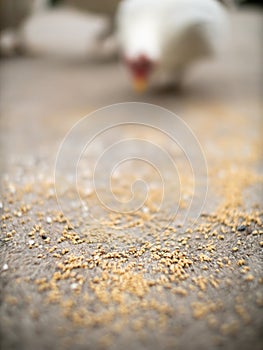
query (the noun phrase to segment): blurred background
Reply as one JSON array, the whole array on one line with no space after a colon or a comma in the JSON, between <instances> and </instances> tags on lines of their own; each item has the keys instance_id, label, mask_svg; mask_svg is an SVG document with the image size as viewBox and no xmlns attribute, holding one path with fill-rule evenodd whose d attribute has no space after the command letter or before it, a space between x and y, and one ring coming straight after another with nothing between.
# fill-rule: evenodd
<instances>
[{"instance_id":1,"label":"blurred background","mask_svg":"<svg viewBox=\"0 0 263 350\"><path fill-rule=\"evenodd\" d=\"M84 11L91 11L97 13L101 13L109 15L114 16L115 11L120 0L110 0L106 1L100 0L96 1L86 0L49 0L45 1L41 0L25 0L21 1L17 0L0 0L0 21L1 29L18 26L24 18L25 19L32 12L32 8L34 7L36 3L40 5L41 4L48 3L49 7L54 7L60 5L68 5L80 9ZM231 2L237 6L249 6L253 5L262 6L262 0L236 0Z\"/></svg>"},{"instance_id":2,"label":"blurred background","mask_svg":"<svg viewBox=\"0 0 263 350\"><path fill-rule=\"evenodd\" d=\"M47 153L52 154L49 149L54 146L54 152L64 134L79 118L100 107L119 102L134 101L143 101L163 106L183 116L189 121L194 129L196 122L194 116L200 107L203 111L212 109L214 123L222 117L214 111L220 106L247 111L258 116L260 106L262 86L262 8L259 1L238 0L234 3L226 1L230 25L225 39L218 55L210 59L204 60L186 74L183 84L183 88L176 91L157 91L152 89L141 95L134 91L126 70L121 63L118 45L114 32L115 28L114 18L119 1L115 0L102 1L62 0L0 0L0 19L1 85L0 106L2 130L1 138L3 155L2 161L12 154L36 151L45 148ZM27 137L29 129L32 133ZM59 14L65 10L64 15Z\"/></svg>"},{"instance_id":3,"label":"blurred background","mask_svg":"<svg viewBox=\"0 0 263 350\"><path fill-rule=\"evenodd\" d=\"M113 16L116 10L118 4L121 0L110 0L106 1L100 0L96 1L86 0L49 0L45 1L41 0L25 0L21 1L17 0L0 0L0 11L1 15L0 20L1 29L18 26L21 22L24 19L32 12L32 8L35 6L34 3L42 4L47 3L50 7L54 7L60 5L68 5L80 9L84 11L91 11L97 13L101 13ZM236 0L232 2L237 6L241 6L262 5L262 0Z\"/></svg>"}]
</instances>

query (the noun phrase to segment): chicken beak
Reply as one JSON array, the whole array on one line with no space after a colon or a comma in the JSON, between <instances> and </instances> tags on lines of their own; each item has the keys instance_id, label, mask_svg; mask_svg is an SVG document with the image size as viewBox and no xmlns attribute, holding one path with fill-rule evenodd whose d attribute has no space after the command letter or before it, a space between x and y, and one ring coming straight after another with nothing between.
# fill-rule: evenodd
<instances>
[{"instance_id":1,"label":"chicken beak","mask_svg":"<svg viewBox=\"0 0 263 350\"><path fill-rule=\"evenodd\" d=\"M138 92L144 92L147 88L147 82L145 78L139 77L140 78L135 78L134 81L134 89Z\"/></svg>"}]
</instances>

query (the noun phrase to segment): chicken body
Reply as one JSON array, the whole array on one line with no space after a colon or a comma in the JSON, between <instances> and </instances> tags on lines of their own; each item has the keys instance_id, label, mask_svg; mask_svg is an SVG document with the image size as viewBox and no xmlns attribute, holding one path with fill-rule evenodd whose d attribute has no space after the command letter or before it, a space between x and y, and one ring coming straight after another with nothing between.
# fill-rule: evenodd
<instances>
[{"instance_id":1,"label":"chicken body","mask_svg":"<svg viewBox=\"0 0 263 350\"><path fill-rule=\"evenodd\" d=\"M20 31L21 44L27 52L39 55L46 56L77 60L98 59L109 58L114 55L114 47L107 46L110 29L111 26L110 21L107 17L92 15L88 13L83 13L74 9L60 7L57 9L46 9L40 10L32 14L22 25Z\"/></svg>"},{"instance_id":2,"label":"chicken body","mask_svg":"<svg viewBox=\"0 0 263 350\"><path fill-rule=\"evenodd\" d=\"M110 18L106 16L84 13L73 8L62 6L55 8L49 8L47 0L34 0L31 14L22 22L18 28L8 28L0 33L0 53L6 55L12 55L19 51L25 52L30 54L59 59L76 61L99 60L110 60L116 57L118 48L115 37L112 33L112 22Z\"/></svg>"},{"instance_id":3,"label":"chicken body","mask_svg":"<svg viewBox=\"0 0 263 350\"><path fill-rule=\"evenodd\" d=\"M123 56L134 80L147 81L163 85L178 83L182 77L185 70L189 65L203 57L208 56L216 52L219 46L227 24L227 19L226 12L222 4L216 0L124 0L119 7L117 15L117 24L118 36ZM143 75L144 67L146 68Z\"/></svg>"}]
</instances>

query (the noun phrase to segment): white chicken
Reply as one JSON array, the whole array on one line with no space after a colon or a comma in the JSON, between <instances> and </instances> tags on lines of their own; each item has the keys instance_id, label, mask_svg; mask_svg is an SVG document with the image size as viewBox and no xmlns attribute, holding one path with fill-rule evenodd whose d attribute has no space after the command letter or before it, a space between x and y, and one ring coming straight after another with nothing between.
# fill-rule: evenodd
<instances>
[{"instance_id":1,"label":"white chicken","mask_svg":"<svg viewBox=\"0 0 263 350\"><path fill-rule=\"evenodd\" d=\"M120 4L117 13L117 27L118 37L124 61L134 81L136 90L144 90L149 82L154 84L163 85L175 85L179 83L187 67L194 62L215 52L219 46L227 25L227 15L223 4L216 0L123 0Z\"/></svg>"},{"instance_id":2,"label":"white chicken","mask_svg":"<svg viewBox=\"0 0 263 350\"><path fill-rule=\"evenodd\" d=\"M0 33L0 52L5 55L12 55L19 49L24 52L40 56L70 60L82 61L91 60L109 60L117 56L117 44L114 35L112 35L112 22L109 16L97 15L86 12L82 12L70 7L60 6L57 8L50 8L48 5L48 0L33 0L32 12L17 29L8 28Z\"/></svg>"},{"instance_id":3,"label":"white chicken","mask_svg":"<svg viewBox=\"0 0 263 350\"><path fill-rule=\"evenodd\" d=\"M106 17L81 12L74 9L61 7L57 9L46 9L37 12L27 19L21 28L20 33L21 42L26 51L35 54L46 56L77 60L98 59L108 59L114 56L116 52L116 46L111 40L110 31L111 25L110 20Z\"/></svg>"}]
</instances>

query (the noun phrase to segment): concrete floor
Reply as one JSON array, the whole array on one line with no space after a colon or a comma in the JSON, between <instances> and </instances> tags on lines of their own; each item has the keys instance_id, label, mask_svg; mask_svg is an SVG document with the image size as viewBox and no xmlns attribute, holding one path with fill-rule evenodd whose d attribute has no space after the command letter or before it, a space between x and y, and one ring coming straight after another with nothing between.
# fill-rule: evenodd
<instances>
[{"instance_id":1,"label":"concrete floor","mask_svg":"<svg viewBox=\"0 0 263 350\"><path fill-rule=\"evenodd\" d=\"M1 340L3 349L168 349L262 349L262 333L263 280L262 271L262 77L262 12L248 10L233 15L231 36L223 53L217 60L202 63L189 74L182 90L170 93L150 91L143 95L136 95L131 89L120 64L114 62L102 65L79 65L45 61L34 58L15 58L1 61L1 166L2 170L1 273ZM191 129L195 136L186 141L193 167L202 148L207 166L208 178L205 167L197 166L196 191L192 200L202 212L197 222L190 222L196 214L196 208L191 209L187 221L182 221L191 201L193 182L189 161L173 140L167 139L165 132L180 129L184 124L173 119L163 110L150 118L148 113L155 114L151 107L138 107L143 123L151 123L160 129L138 126L138 112L135 118L137 126L114 128L97 138L85 151L79 165L78 189L83 203L76 197L73 171L70 166L76 161L80 139L112 125L119 111L117 106L107 111L105 120L102 112L98 112L77 129L74 138L68 137L61 163L56 163L60 171L56 182L57 198L54 189L55 160L60 146L67 132L84 116L102 107L116 103L129 101L146 102L164 107L177 114ZM122 167L112 180L112 188L122 201L130 197L130 184L142 176L153 191L140 209L130 214L113 213L104 208L96 195L102 195L109 206L114 202L108 191L108 184L105 179L107 167L117 164L112 150L96 177L97 193L92 190L92 171L103 150L121 138L130 137L149 141L170 153L178 168L180 183L165 157L138 142L122 150L131 154L140 152L156 161L167 188L162 199L158 177L147 162L140 163L133 161ZM130 122L129 110L124 107L121 122ZM200 208L207 180L208 191L204 208ZM176 210L175 201L178 205L178 211L171 221L169 215ZM141 200L143 188L135 195ZM178 200L178 185L183 198Z\"/></svg>"}]
</instances>

